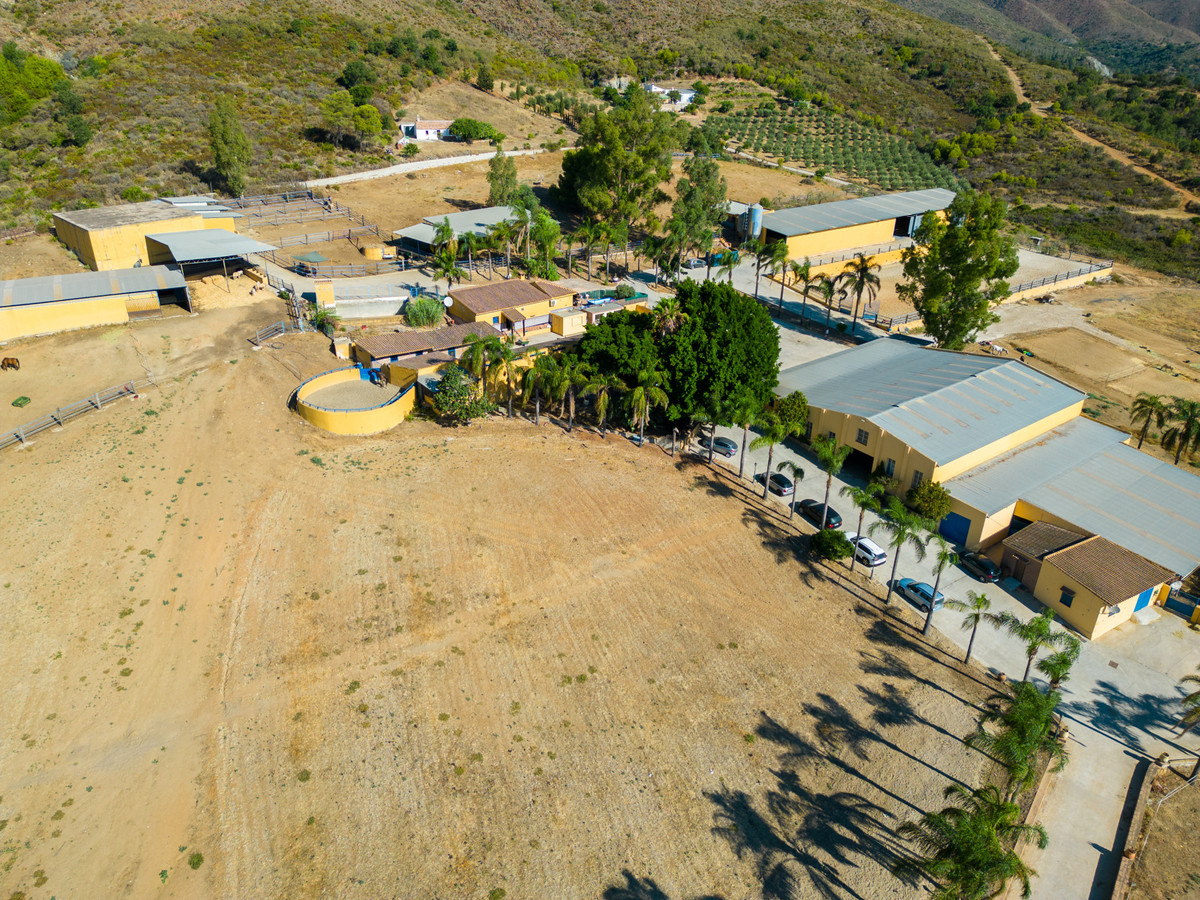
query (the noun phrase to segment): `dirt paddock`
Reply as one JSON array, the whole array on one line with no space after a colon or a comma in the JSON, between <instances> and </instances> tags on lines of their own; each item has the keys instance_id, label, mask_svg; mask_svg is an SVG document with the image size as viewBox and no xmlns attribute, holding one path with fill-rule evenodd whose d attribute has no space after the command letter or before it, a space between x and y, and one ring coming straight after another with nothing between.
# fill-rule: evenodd
<instances>
[{"instance_id":1,"label":"dirt paddock","mask_svg":"<svg viewBox=\"0 0 1200 900\"><path fill-rule=\"evenodd\" d=\"M0 747L0 892L35 897L448 897L759 896L769 884L785 896L920 897L925 888L892 877L895 825L937 805L950 780L979 783L987 759L961 744L989 687L938 644L922 640L908 611L883 608L874 592L805 563L782 516L703 466L613 437L501 419L457 430L416 419L379 438L339 439L307 425L284 406L299 379L330 367L326 342L313 335L288 336L274 349L250 352L243 336L279 316L272 304L63 337L74 358L97 359L71 386L116 382L150 348L160 361L161 390L88 416L0 458L8 502L0 508L8 564L0 593L0 672L9 688ZM52 378L55 361L45 340L31 357Z\"/></svg>"}]
</instances>

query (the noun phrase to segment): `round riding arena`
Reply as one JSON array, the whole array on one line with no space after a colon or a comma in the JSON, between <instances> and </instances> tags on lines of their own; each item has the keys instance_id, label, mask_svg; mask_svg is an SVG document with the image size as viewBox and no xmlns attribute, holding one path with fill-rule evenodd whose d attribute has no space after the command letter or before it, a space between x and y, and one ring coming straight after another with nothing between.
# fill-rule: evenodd
<instances>
[{"instance_id":1,"label":"round riding arena","mask_svg":"<svg viewBox=\"0 0 1200 900\"><path fill-rule=\"evenodd\" d=\"M294 394L294 405L298 414L315 426L332 433L346 435L370 435L389 430L402 422L412 410L415 400L415 382L394 384L379 371L356 366L349 366L317 375L301 384Z\"/></svg>"}]
</instances>

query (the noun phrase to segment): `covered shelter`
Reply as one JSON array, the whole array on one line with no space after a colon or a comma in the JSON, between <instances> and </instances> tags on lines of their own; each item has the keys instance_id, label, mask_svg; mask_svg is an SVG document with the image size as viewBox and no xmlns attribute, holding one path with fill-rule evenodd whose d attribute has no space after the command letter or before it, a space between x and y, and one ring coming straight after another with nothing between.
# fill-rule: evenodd
<instances>
[{"instance_id":1,"label":"covered shelter","mask_svg":"<svg viewBox=\"0 0 1200 900\"><path fill-rule=\"evenodd\" d=\"M472 233L479 237L484 237L492 227L513 217L514 211L510 206L497 206L446 214L425 217L420 223L393 232L394 237L398 239L402 247L406 247L422 253L431 253L435 240L436 230L444 221L448 221L456 237L460 238L467 233Z\"/></svg>"},{"instance_id":2,"label":"covered shelter","mask_svg":"<svg viewBox=\"0 0 1200 900\"><path fill-rule=\"evenodd\" d=\"M146 236L152 262L173 262L185 270L190 265L193 272L207 268L215 268L218 263L227 280L229 262L237 260L241 265L247 255L277 249L271 245L233 232L203 229L198 230L151 234Z\"/></svg>"},{"instance_id":3,"label":"covered shelter","mask_svg":"<svg viewBox=\"0 0 1200 900\"><path fill-rule=\"evenodd\" d=\"M135 268L46 276L0 282L0 341L101 325L120 324L142 315L157 313L163 301L178 303L190 310L190 299L186 282L180 268L167 266L144 266Z\"/></svg>"}]
</instances>

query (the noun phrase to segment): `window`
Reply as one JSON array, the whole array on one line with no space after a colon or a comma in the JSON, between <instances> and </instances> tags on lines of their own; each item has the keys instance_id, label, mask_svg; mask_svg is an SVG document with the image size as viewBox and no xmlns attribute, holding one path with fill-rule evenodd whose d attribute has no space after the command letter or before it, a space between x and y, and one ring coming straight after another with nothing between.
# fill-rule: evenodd
<instances>
[{"instance_id":1,"label":"window","mask_svg":"<svg viewBox=\"0 0 1200 900\"><path fill-rule=\"evenodd\" d=\"M886 460L885 471L886 477L890 478L894 477L896 461L890 458Z\"/></svg>"},{"instance_id":2,"label":"window","mask_svg":"<svg viewBox=\"0 0 1200 900\"><path fill-rule=\"evenodd\" d=\"M498 316L494 316L492 322L494 325L498 325L500 322L500 317Z\"/></svg>"},{"instance_id":3,"label":"window","mask_svg":"<svg viewBox=\"0 0 1200 900\"><path fill-rule=\"evenodd\" d=\"M836 441L836 433L833 431L829 431L825 433L829 440Z\"/></svg>"},{"instance_id":4,"label":"window","mask_svg":"<svg viewBox=\"0 0 1200 900\"><path fill-rule=\"evenodd\" d=\"M923 473L918 470L913 472L911 487L914 489L920 486L924 480L925 477Z\"/></svg>"},{"instance_id":5,"label":"window","mask_svg":"<svg viewBox=\"0 0 1200 900\"><path fill-rule=\"evenodd\" d=\"M813 428L813 425L811 421L807 421L805 425L804 439L807 441L811 441Z\"/></svg>"},{"instance_id":6,"label":"window","mask_svg":"<svg viewBox=\"0 0 1200 900\"><path fill-rule=\"evenodd\" d=\"M856 442L865 446L868 442L869 436L867 431L863 429L857 429Z\"/></svg>"},{"instance_id":7,"label":"window","mask_svg":"<svg viewBox=\"0 0 1200 900\"><path fill-rule=\"evenodd\" d=\"M1062 588L1059 602L1064 607L1070 608L1072 604L1075 593L1073 590L1066 588Z\"/></svg>"}]
</instances>

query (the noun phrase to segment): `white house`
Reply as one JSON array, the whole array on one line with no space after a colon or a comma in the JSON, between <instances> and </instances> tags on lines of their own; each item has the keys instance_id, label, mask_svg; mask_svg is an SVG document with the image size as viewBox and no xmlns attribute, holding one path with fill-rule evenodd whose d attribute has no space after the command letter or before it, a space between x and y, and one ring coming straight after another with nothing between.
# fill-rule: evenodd
<instances>
[{"instance_id":1,"label":"white house","mask_svg":"<svg viewBox=\"0 0 1200 900\"><path fill-rule=\"evenodd\" d=\"M696 95L696 91L688 88L675 88L663 87L650 83L643 85L647 91L659 97L663 107L675 110L682 110L691 104ZM677 103L672 104L668 96L673 90L681 96Z\"/></svg>"},{"instance_id":2,"label":"white house","mask_svg":"<svg viewBox=\"0 0 1200 900\"><path fill-rule=\"evenodd\" d=\"M404 139L412 141L435 141L449 138L449 130L452 124L451 120L418 120L414 122L402 122L400 126Z\"/></svg>"}]
</instances>

